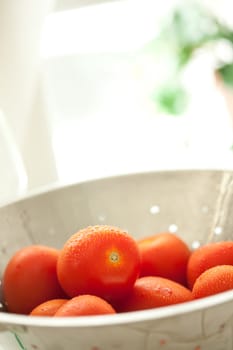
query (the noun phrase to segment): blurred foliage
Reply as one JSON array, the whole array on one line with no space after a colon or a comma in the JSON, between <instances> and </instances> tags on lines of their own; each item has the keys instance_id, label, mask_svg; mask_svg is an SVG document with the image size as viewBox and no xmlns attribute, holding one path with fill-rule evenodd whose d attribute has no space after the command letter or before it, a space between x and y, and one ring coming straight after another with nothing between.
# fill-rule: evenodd
<instances>
[{"instance_id":1,"label":"blurred foliage","mask_svg":"<svg viewBox=\"0 0 233 350\"><path fill-rule=\"evenodd\" d=\"M233 62L232 64L230 63L231 64L226 64L218 68L218 73L219 72L224 82L228 85L232 87L233 87Z\"/></svg>"},{"instance_id":2,"label":"blurred foliage","mask_svg":"<svg viewBox=\"0 0 233 350\"><path fill-rule=\"evenodd\" d=\"M172 83L168 83L161 86L159 90L154 92L154 94L152 94L152 98L157 101L160 111L167 114L179 115L183 112L187 105L188 101L188 97L187 93L185 89L181 84L177 83L176 84Z\"/></svg>"},{"instance_id":3,"label":"blurred foliage","mask_svg":"<svg viewBox=\"0 0 233 350\"><path fill-rule=\"evenodd\" d=\"M171 85L162 83L162 86L153 93L153 98L160 109L174 115L182 114L187 106L188 102L188 94L182 86L180 82L183 71L194 57L198 50L203 49L209 49L218 43L223 41L231 47L233 53L233 30L223 23L212 13L198 3L184 1L180 7L175 8L165 21L160 32L159 36L147 45L146 50L152 54L156 55L159 51L163 50L163 54L169 57L172 62L173 68L170 79ZM221 58L216 57L216 69L226 84L233 86L233 62L223 62Z\"/></svg>"}]
</instances>

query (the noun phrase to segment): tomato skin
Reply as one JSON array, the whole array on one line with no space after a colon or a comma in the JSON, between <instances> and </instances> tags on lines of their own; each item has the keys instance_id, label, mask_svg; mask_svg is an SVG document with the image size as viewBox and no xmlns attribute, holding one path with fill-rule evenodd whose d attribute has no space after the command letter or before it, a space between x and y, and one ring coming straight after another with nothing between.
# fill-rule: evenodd
<instances>
[{"instance_id":1,"label":"tomato skin","mask_svg":"<svg viewBox=\"0 0 233 350\"><path fill-rule=\"evenodd\" d=\"M197 299L213 295L229 290L233 289L233 265L219 265L211 268L203 272L196 280L193 287L192 292L194 298Z\"/></svg>"},{"instance_id":2,"label":"tomato skin","mask_svg":"<svg viewBox=\"0 0 233 350\"><path fill-rule=\"evenodd\" d=\"M174 281L160 277L152 276L146 276L138 279L135 283L133 290L130 295L117 306L117 312L125 312L142 310L149 309L181 303L193 300L191 291L182 285Z\"/></svg>"},{"instance_id":3,"label":"tomato skin","mask_svg":"<svg viewBox=\"0 0 233 350\"><path fill-rule=\"evenodd\" d=\"M16 252L7 264L3 277L3 294L5 302L7 306L7 310L12 313L28 314L38 305L50 299L63 298L65 294L61 287L57 278L56 267L59 251L56 249L40 245L31 245L33 246L28 246Z\"/></svg>"},{"instance_id":4,"label":"tomato skin","mask_svg":"<svg viewBox=\"0 0 233 350\"><path fill-rule=\"evenodd\" d=\"M71 299L61 306L57 311L54 316L56 317L83 316L92 315L115 314L116 312L115 310L108 302L101 298L93 295L81 295Z\"/></svg>"},{"instance_id":5,"label":"tomato skin","mask_svg":"<svg viewBox=\"0 0 233 350\"><path fill-rule=\"evenodd\" d=\"M67 299L52 299L41 304L36 307L30 312L30 316L54 316L54 315L61 306L69 300Z\"/></svg>"},{"instance_id":6,"label":"tomato skin","mask_svg":"<svg viewBox=\"0 0 233 350\"><path fill-rule=\"evenodd\" d=\"M217 242L207 244L199 248L192 253L189 259L187 267L187 277L189 288L192 289L195 281L199 275L200 275L205 271L210 268L219 265L233 265L233 241L223 241Z\"/></svg>"},{"instance_id":7,"label":"tomato skin","mask_svg":"<svg viewBox=\"0 0 233 350\"><path fill-rule=\"evenodd\" d=\"M187 244L180 238L174 234L165 232L166 233L161 233L150 236L137 241L140 253L141 259L141 268L140 277L147 276L157 276L167 278L187 286L186 273L187 265L189 257L191 252Z\"/></svg>"},{"instance_id":8,"label":"tomato skin","mask_svg":"<svg viewBox=\"0 0 233 350\"><path fill-rule=\"evenodd\" d=\"M71 298L81 294L89 294L98 296L110 301L121 298L131 290L135 281L139 274L140 266L140 258L138 248L135 240L126 232L116 227L101 225L99 226L90 226L82 230L71 236L62 249L58 260L57 271L60 283L67 294Z\"/></svg>"}]
</instances>

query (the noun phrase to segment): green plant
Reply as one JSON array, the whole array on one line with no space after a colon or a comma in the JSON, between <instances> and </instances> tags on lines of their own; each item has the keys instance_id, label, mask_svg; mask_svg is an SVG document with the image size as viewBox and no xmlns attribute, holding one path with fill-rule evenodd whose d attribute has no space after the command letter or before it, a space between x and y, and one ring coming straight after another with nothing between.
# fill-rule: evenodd
<instances>
[{"instance_id":1,"label":"green plant","mask_svg":"<svg viewBox=\"0 0 233 350\"><path fill-rule=\"evenodd\" d=\"M154 100L158 105L160 109L174 115L181 114L185 109L188 103L188 96L187 92L182 84L182 74L184 70L200 49L209 51L214 57L216 66L216 70L226 84L233 87L233 31L229 26L224 23L214 14L199 4L185 1L181 6L175 8L164 23L161 30L160 35L149 44L146 49L153 54L161 53L170 59L172 63L172 68L170 74L158 89L157 87L152 95ZM217 55L215 50L216 45L224 42L232 51L232 61L226 61Z\"/></svg>"}]
</instances>

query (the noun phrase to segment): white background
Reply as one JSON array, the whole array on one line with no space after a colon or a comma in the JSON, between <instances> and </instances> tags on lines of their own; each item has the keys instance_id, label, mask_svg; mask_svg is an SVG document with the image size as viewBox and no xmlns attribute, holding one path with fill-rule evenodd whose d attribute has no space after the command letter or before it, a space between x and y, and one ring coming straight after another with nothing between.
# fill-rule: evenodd
<instances>
[{"instance_id":1,"label":"white background","mask_svg":"<svg viewBox=\"0 0 233 350\"><path fill-rule=\"evenodd\" d=\"M12 65L8 68L11 72L14 65L17 69L8 83L9 89L0 86L1 107L20 151L28 177L27 190L56 182L71 182L115 174L144 170L190 168L232 168L233 153L230 149L233 143L233 120L226 107L225 102L217 87L213 78L213 69L211 60L203 55L192 63L186 73L185 82L191 96L191 102L186 114L180 117L159 114L148 97L150 89L159 77L161 67L153 62L138 55L138 50L150 39L155 37L160 27L160 20L176 1L157 2L153 0L135 0L117 1L65 11L48 12L58 6L73 6L73 2L42 1L37 9L28 7L27 0L23 0L28 12L23 12L15 18L10 17L19 30L12 33L8 25L7 48L12 47L5 59L5 65L11 57ZM205 1L213 6L227 18L230 12L230 1ZM16 43L21 40L25 47L18 48ZM9 0L7 5L9 14L12 10ZM11 185L8 193L13 194ZM0 66L4 64L1 57Z\"/></svg>"}]
</instances>

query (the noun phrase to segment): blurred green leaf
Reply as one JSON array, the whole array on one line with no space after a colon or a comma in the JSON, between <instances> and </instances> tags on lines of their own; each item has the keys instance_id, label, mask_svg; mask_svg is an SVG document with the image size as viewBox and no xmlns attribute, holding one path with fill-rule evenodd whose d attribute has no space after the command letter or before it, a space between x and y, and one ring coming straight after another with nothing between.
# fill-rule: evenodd
<instances>
[{"instance_id":1,"label":"blurred green leaf","mask_svg":"<svg viewBox=\"0 0 233 350\"><path fill-rule=\"evenodd\" d=\"M160 61L169 66L166 71L170 77L166 75L165 79L169 79L171 83L163 82L161 87L154 92L152 97L154 101L163 112L175 115L181 115L185 110L189 101L187 92L180 82L184 68L186 67L200 48L209 50L209 52L212 48L216 66L220 67L218 70L224 82L233 88L233 59L232 63L223 59L221 55L217 55L216 44L221 43L228 44L228 46L233 48L233 30L225 23L199 3L195 1L186 1L184 0L181 5L167 15L164 21L159 35L148 43L143 49L153 57L160 55Z\"/></svg>"},{"instance_id":2,"label":"blurred green leaf","mask_svg":"<svg viewBox=\"0 0 233 350\"><path fill-rule=\"evenodd\" d=\"M224 82L228 85L232 87L233 87L233 63L229 64L227 64L219 68L218 71Z\"/></svg>"},{"instance_id":3,"label":"blurred green leaf","mask_svg":"<svg viewBox=\"0 0 233 350\"><path fill-rule=\"evenodd\" d=\"M185 110L187 106L188 102L188 95L186 91L181 85L177 84L178 85L169 84L164 86L158 90L154 91L152 98L157 105L158 105L160 110L163 112L177 116L182 114Z\"/></svg>"},{"instance_id":4,"label":"blurred green leaf","mask_svg":"<svg viewBox=\"0 0 233 350\"><path fill-rule=\"evenodd\" d=\"M184 66L190 61L194 52L194 50L196 49L191 46L185 46L181 48L179 53L178 54L178 67L182 68Z\"/></svg>"},{"instance_id":5,"label":"blurred green leaf","mask_svg":"<svg viewBox=\"0 0 233 350\"><path fill-rule=\"evenodd\" d=\"M219 24L216 18L208 13L204 8L193 2L184 2L181 6L177 8L173 11L168 19L164 24L160 36L162 40L166 38L168 40L174 41L179 48L184 47L191 47L195 48L201 46L199 45L207 40L217 38L219 31Z\"/></svg>"}]
</instances>

